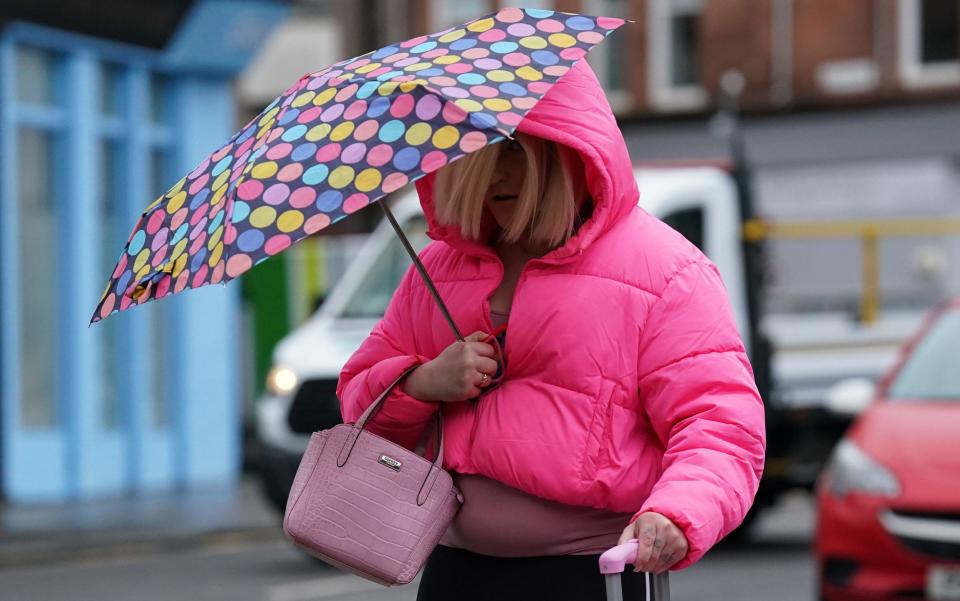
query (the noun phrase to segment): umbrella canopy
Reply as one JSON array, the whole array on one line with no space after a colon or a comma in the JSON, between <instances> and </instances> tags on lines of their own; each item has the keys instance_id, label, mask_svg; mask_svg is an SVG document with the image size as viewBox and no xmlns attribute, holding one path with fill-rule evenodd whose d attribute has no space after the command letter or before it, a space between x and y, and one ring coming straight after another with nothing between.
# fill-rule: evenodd
<instances>
[{"instance_id":1,"label":"umbrella canopy","mask_svg":"<svg viewBox=\"0 0 960 601\"><path fill-rule=\"evenodd\" d=\"M471 152L511 136L522 118L569 68L625 21L621 19L589 16L535 9L506 8L456 27L389 46L303 76L228 141L145 209L133 230L90 323L127 308L185 290L229 281L266 259L403 186Z\"/></svg>"}]
</instances>

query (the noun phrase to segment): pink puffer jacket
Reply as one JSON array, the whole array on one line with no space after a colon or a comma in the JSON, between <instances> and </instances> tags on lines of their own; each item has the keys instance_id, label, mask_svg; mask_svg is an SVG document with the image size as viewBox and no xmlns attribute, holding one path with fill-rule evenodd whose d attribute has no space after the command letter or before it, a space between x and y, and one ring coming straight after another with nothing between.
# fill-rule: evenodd
<instances>
[{"instance_id":1,"label":"pink puffer jacket","mask_svg":"<svg viewBox=\"0 0 960 601\"><path fill-rule=\"evenodd\" d=\"M463 473L478 473L549 500L622 512L659 511L684 531L691 550L676 569L690 565L741 522L755 495L764 462L765 435L762 403L717 269L693 244L638 207L638 192L626 146L596 77L582 60L556 84L519 125L520 131L576 148L585 163L589 191L596 204L592 216L565 245L526 265L517 284L506 336L504 382L478 400L444 405L445 467ZM455 339L418 274L408 270L381 321L344 367L337 390L345 422L355 421L370 402L408 367L434 358ZM501 281L503 266L491 248L462 238L456 229L439 225L433 218L433 175L416 182L433 241L420 255L463 334L492 330L488 299ZM383 406L371 429L412 449L439 404L414 399L398 388Z\"/></svg>"}]
</instances>

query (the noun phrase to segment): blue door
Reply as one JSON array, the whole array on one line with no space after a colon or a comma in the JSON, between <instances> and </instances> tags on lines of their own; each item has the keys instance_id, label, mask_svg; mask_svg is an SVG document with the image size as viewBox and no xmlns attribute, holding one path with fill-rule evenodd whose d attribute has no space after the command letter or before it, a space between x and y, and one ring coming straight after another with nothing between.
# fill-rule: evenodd
<instances>
[{"instance_id":1,"label":"blue door","mask_svg":"<svg viewBox=\"0 0 960 601\"><path fill-rule=\"evenodd\" d=\"M17 23L0 36L0 350L0 457L3 496L13 501L43 501L155 490L199 483L235 481L239 470L239 413L236 330L240 312L236 288L212 287L126 311L88 328L88 323L131 230L144 207L234 130L229 79L200 80L158 70L158 57L148 51L91 40L87 46L71 35ZM178 141L174 131L190 127L191 137Z\"/></svg>"}]
</instances>

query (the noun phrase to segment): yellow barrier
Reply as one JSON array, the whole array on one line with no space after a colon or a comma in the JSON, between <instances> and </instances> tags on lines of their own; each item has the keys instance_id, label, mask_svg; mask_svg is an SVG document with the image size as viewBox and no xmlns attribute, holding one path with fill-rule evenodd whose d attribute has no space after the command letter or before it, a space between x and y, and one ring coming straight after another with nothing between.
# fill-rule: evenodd
<instances>
[{"instance_id":1,"label":"yellow barrier","mask_svg":"<svg viewBox=\"0 0 960 601\"><path fill-rule=\"evenodd\" d=\"M880 237L907 236L940 236L960 233L960 218L877 220L852 220L821 222L812 221L777 223L754 219L744 223L744 236L749 241L756 241L768 238L851 238L872 235Z\"/></svg>"},{"instance_id":2,"label":"yellow barrier","mask_svg":"<svg viewBox=\"0 0 960 601\"><path fill-rule=\"evenodd\" d=\"M866 323L873 323L878 317L880 302L878 243L880 238L891 237L946 236L960 233L960 218L913 218L909 219L867 220L842 220L826 222L807 221L803 222L768 222L758 219L749 220L743 224L743 238L750 243L768 239L854 238L860 238L863 245L863 295L861 301L861 320Z\"/></svg>"}]
</instances>

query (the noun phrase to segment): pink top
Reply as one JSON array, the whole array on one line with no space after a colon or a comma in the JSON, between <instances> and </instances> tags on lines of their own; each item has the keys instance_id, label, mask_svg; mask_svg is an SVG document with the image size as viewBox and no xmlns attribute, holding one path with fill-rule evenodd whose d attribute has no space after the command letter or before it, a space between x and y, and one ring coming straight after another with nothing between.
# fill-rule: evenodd
<instances>
[{"instance_id":1,"label":"pink top","mask_svg":"<svg viewBox=\"0 0 960 601\"><path fill-rule=\"evenodd\" d=\"M487 555L509 557L586 554L599 554L616 545L622 532L632 517L631 513L617 513L586 507L562 504L537 497L483 476L452 472L453 480L464 496L465 501L441 540L441 544ZM494 328L506 323L507 315L491 311Z\"/></svg>"}]
</instances>

